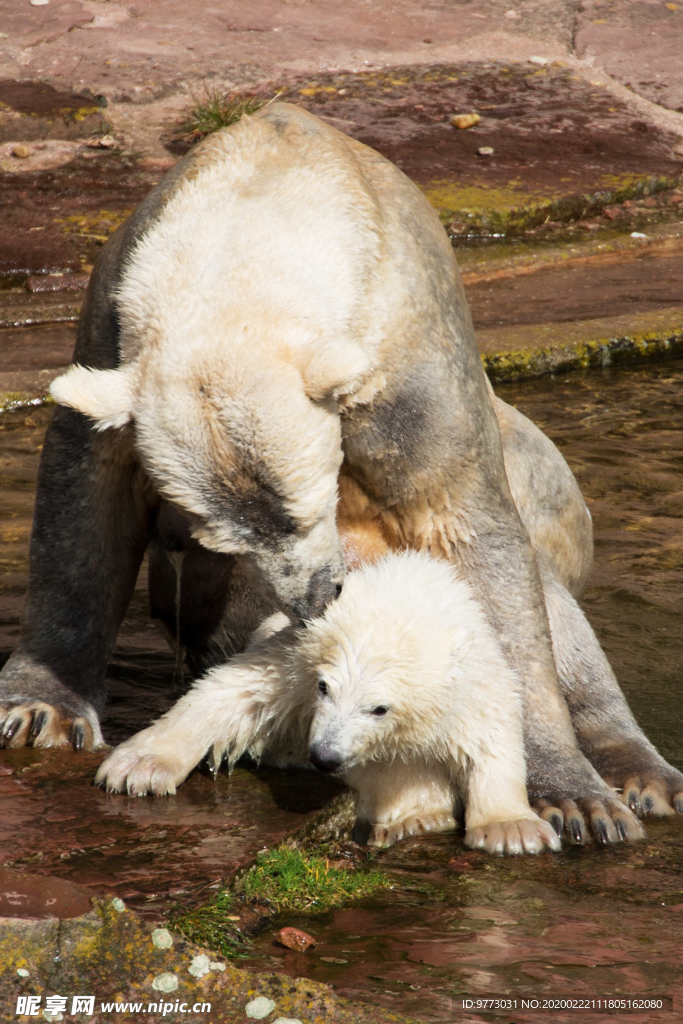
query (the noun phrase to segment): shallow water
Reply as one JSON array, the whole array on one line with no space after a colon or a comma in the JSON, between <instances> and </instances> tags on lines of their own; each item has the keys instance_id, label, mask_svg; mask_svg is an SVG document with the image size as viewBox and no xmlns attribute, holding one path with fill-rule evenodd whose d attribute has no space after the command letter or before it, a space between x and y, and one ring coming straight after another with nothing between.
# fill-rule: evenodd
<instances>
[{"instance_id":1,"label":"shallow water","mask_svg":"<svg viewBox=\"0 0 683 1024\"><path fill-rule=\"evenodd\" d=\"M257 939L253 964L332 983L341 991L436 1023L490 1019L459 1008L462 995L603 995L674 992L683 999L681 960L683 949L683 820L648 823L647 842L609 849L567 849L555 856L503 861L464 852L459 836L409 841L378 857L395 886L362 903L323 915L289 915L277 924L300 925L318 937L317 948L301 955L276 947L271 928ZM681 690L683 652L683 361L672 361L634 370L593 372L499 387L498 393L536 421L557 442L578 478L594 518L597 559L584 604L641 724L668 759L683 769ZM116 863L108 858L101 836L91 857L82 850L63 861L56 842L36 869L109 889L125 856L128 867L116 891L160 892L151 883L167 855L163 829L169 828L179 865L160 885L181 878L202 844L211 843L208 874L220 871L221 856L216 843L230 845L227 835L210 838L211 814L229 811L226 779L209 795L208 780L196 775L173 803L134 802L95 793L88 805L88 816L117 819L117 839L127 844ZM0 418L0 650L7 653L15 642L27 567L27 544L38 452L49 411L35 408ZM115 741L162 709L169 700L174 660L148 619L142 576L110 669L113 696L104 729ZM50 798L49 765L34 752L13 756L20 777L22 758L34 764L35 788L29 771L14 803L29 822ZM265 822L272 813L262 779L257 785L261 806L256 810L246 771L238 771L232 828L240 833L239 805ZM87 789L86 764L72 775L70 802ZM562 1014L526 1016L519 1011L490 1020L565 1020ZM185 853L177 832L185 814L192 825ZM146 862L140 844L148 825L155 845ZM22 828L36 831L37 820L29 825L17 822L12 842L23 848ZM68 842L87 847L87 830L79 829ZM668 1015L636 1014L631 1021L676 1019ZM298 816L287 808L277 826L293 825ZM253 845L240 840L233 853L245 857ZM294 777L283 788L302 786ZM96 855L102 870L92 870Z\"/></svg>"}]
</instances>

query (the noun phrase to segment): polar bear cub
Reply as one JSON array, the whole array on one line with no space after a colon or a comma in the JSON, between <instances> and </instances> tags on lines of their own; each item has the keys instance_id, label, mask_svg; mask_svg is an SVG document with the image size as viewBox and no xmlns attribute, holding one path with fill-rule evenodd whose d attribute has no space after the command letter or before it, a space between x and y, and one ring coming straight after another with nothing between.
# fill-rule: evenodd
<instances>
[{"instance_id":1,"label":"polar bear cub","mask_svg":"<svg viewBox=\"0 0 683 1024\"><path fill-rule=\"evenodd\" d=\"M115 749L101 766L95 780L111 791L127 791L130 795L171 794L209 750L216 764L226 757L230 766L244 753L283 766L310 760L319 770L335 774L358 792L356 835L373 845L389 846L404 836L452 829L464 809L467 845L500 854L532 853L561 847L554 829L531 810L526 791L520 683L503 657L496 638L470 588L450 564L416 552L395 553L350 574L341 596L303 630L292 626L283 614L274 615L258 629L245 652L209 672L162 718Z\"/></svg>"}]
</instances>

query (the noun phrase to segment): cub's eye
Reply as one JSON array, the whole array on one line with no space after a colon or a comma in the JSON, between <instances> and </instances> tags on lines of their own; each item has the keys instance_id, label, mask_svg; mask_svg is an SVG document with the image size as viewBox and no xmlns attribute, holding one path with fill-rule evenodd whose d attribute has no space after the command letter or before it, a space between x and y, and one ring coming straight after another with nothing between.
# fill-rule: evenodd
<instances>
[{"instance_id":1,"label":"cub's eye","mask_svg":"<svg viewBox=\"0 0 683 1024\"><path fill-rule=\"evenodd\" d=\"M323 695L328 695L328 686L325 681L321 679L318 683L318 688L319 692Z\"/></svg>"},{"instance_id":2,"label":"cub's eye","mask_svg":"<svg viewBox=\"0 0 683 1024\"><path fill-rule=\"evenodd\" d=\"M385 706L379 706L372 709L371 713L375 716L380 717L386 715L389 709Z\"/></svg>"}]
</instances>

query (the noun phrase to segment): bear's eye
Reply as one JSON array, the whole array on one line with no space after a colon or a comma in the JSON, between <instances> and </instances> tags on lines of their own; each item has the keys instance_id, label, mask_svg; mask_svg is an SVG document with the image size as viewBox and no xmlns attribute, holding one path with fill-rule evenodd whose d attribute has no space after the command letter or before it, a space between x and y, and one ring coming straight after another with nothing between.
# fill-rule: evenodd
<instances>
[{"instance_id":1,"label":"bear's eye","mask_svg":"<svg viewBox=\"0 0 683 1024\"><path fill-rule=\"evenodd\" d=\"M371 713L375 716L380 717L386 715L389 709L385 706L378 706L373 709Z\"/></svg>"},{"instance_id":2,"label":"bear's eye","mask_svg":"<svg viewBox=\"0 0 683 1024\"><path fill-rule=\"evenodd\" d=\"M328 686L325 681L321 679L318 683L318 687L319 691L322 695L328 695Z\"/></svg>"}]
</instances>

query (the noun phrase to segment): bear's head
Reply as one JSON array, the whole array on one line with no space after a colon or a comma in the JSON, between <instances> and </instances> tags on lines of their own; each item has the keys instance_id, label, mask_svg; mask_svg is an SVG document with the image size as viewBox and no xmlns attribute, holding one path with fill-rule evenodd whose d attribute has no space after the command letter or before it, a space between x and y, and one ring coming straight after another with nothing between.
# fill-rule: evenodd
<instances>
[{"instance_id":1,"label":"bear's head","mask_svg":"<svg viewBox=\"0 0 683 1024\"><path fill-rule=\"evenodd\" d=\"M340 598L327 608L324 617L308 624L294 653L294 672L308 680L313 706L309 738L309 759L320 771L341 773L369 761L424 755L446 759L448 747L447 722L458 703L458 677L470 674L471 654L475 646L479 612L469 588L446 563L417 552L393 554L350 574Z\"/></svg>"},{"instance_id":2,"label":"bear's head","mask_svg":"<svg viewBox=\"0 0 683 1024\"><path fill-rule=\"evenodd\" d=\"M278 605L300 621L318 615L340 592L344 577L344 561L335 521L338 471L342 460L340 420L333 395L318 382L310 387L291 360L235 362L228 371L210 350L190 347L179 353L173 366L150 351L115 370L93 370L76 365L51 385L54 399L93 418L96 429L131 429L142 464L159 492L189 519L193 536L212 551L237 554L253 564Z\"/></svg>"}]
</instances>

